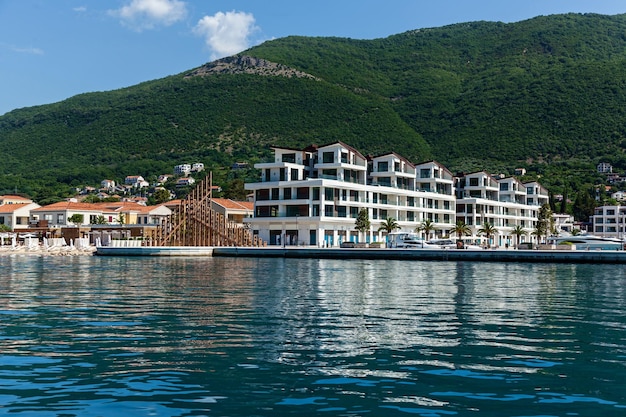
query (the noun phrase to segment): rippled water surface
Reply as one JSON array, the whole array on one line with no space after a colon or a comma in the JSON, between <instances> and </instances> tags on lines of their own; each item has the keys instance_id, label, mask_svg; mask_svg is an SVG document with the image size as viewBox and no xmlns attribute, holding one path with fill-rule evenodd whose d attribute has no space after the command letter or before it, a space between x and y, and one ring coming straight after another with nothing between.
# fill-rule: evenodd
<instances>
[{"instance_id":1,"label":"rippled water surface","mask_svg":"<svg viewBox=\"0 0 626 417\"><path fill-rule=\"evenodd\" d=\"M190 259L73 257L69 258L0 257L0 415L39 416L417 416L626 416L626 281L623 265L570 265L400 261L195 258Z\"/></svg>"}]
</instances>

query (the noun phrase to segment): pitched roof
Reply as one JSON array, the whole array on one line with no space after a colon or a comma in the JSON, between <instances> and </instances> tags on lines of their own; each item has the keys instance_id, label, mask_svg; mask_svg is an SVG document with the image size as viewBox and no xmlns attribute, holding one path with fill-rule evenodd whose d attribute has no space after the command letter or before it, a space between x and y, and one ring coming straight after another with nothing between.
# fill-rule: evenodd
<instances>
[{"instance_id":1,"label":"pitched roof","mask_svg":"<svg viewBox=\"0 0 626 417\"><path fill-rule=\"evenodd\" d=\"M212 202L225 208L231 210L246 210L251 211L254 209L254 205L252 202L242 201L235 201L230 199L220 198L212 198Z\"/></svg>"},{"instance_id":2,"label":"pitched roof","mask_svg":"<svg viewBox=\"0 0 626 417\"><path fill-rule=\"evenodd\" d=\"M33 203L17 203L15 204L10 204L0 205L0 213L12 213L18 210L27 206L31 205Z\"/></svg>"},{"instance_id":3,"label":"pitched roof","mask_svg":"<svg viewBox=\"0 0 626 417\"><path fill-rule=\"evenodd\" d=\"M47 211L61 211L65 210L80 211L114 212L127 211L143 211L144 206L134 202L109 202L87 203L66 201L62 201L41 207L32 211L44 212Z\"/></svg>"},{"instance_id":4,"label":"pitched roof","mask_svg":"<svg viewBox=\"0 0 626 417\"><path fill-rule=\"evenodd\" d=\"M21 200L31 201L29 199L21 196L15 195L1 195L0 198L1 199Z\"/></svg>"}]
</instances>

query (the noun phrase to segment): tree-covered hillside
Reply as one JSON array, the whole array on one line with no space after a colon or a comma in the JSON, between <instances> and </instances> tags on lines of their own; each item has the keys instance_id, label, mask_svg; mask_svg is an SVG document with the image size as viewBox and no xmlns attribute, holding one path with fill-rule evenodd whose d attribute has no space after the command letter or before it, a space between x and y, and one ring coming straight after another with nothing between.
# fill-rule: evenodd
<instances>
[{"instance_id":1,"label":"tree-covered hillside","mask_svg":"<svg viewBox=\"0 0 626 417\"><path fill-rule=\"evenodd\" d=\"M0 193L19 191L40 199L66 194L70 186L97 185L104 177L120 181L127 175L151 176L170 172L175 164L200 161L219 172L218 181L226 176L224 168L236 161L253 163L269 156L270 145L301 147L314 143L321 144L341 140L368 154L395 151L416 162L434 157L454 171L485 169L495 173L511 173L515 167L525 167L556 192L593 185L602 179L593 172L598 161L610 162L620 171L626 170L626 16L574 15L545 16L513 24L478 22L416 30L377 40L290 37L267 42L241 54L177 75L110 92L83 94L55 104L16 110L0 117Z\"/></svg>"}]
</instances>

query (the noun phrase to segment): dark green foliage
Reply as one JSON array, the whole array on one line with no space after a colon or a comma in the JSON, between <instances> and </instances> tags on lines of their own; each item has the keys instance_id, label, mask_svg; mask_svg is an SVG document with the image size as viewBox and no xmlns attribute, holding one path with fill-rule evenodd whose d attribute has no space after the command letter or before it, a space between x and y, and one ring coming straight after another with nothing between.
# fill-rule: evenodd
<instances>
[{"instance_id":1,"label":"dark green foliage","mask_svg":"<svg viewBox=\"0 0 626 417\"><path fill-rule=\"evenodd\" d=\"M74 187L99 184L104 178L122 182L126 175L140 175L147 178L170 172L175 164L201 162L214 173L214 181L230 195L241 197L240 180L257 179L232 176L229 168L234 161L252 164L269 158L271 145L296 147L342 141L369 155L395 151L417 163L433 157L455 172L481 169L510 175L515 167L527 168L530 179L539 179L555 193L580 190L603 181L593 170L599 161L612 163L618 172L626 169L626 15L611 16L570 14L536 18L513 24L478 22L416 30L377 40L290 37L267 42L241 54L261 58L313 75L315 79L253 73L215 72L201 77L181 74L114 91L79 95L59 103L16 110L0 117L0 193L22 191L40 202L64 198Z\"/></svg>"},{"instance_id":2,"label":"dark green foliage","mask_svg":"<svg viewBox=\"0 0 626 417\"><path fill-rule=\"evenodd\" d=\"M354 229L362 233L369 231L371 224L369 217L368 210L364 208L359 211L356 221L355 219L355 225Z\"/></svg>"}]
</instances>

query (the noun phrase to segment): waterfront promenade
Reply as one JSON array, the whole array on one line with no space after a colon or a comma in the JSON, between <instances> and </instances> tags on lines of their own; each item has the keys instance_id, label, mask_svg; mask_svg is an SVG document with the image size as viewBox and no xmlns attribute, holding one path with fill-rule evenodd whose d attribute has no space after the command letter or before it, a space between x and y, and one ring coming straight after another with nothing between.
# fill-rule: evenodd
<instances>
[{"instance_id":1,"label":"waterfront promenade","mask_svg":"<svg viewBox=\"0 0 626 417\"><path fill-rule=\"evenodd\" d=\"M409 249L387 248L328 248L306 247L266 247L262 248L238 247L98 247L95 254L102 256L199 256L232 257L285 258L344 259L405 260L446 261L510 262L592 263L613 263L626 264L626 251L574 250L565 251L559 250L536 250L490 249L465 250L449 249Z\"/></svg>"}]
</instances>

